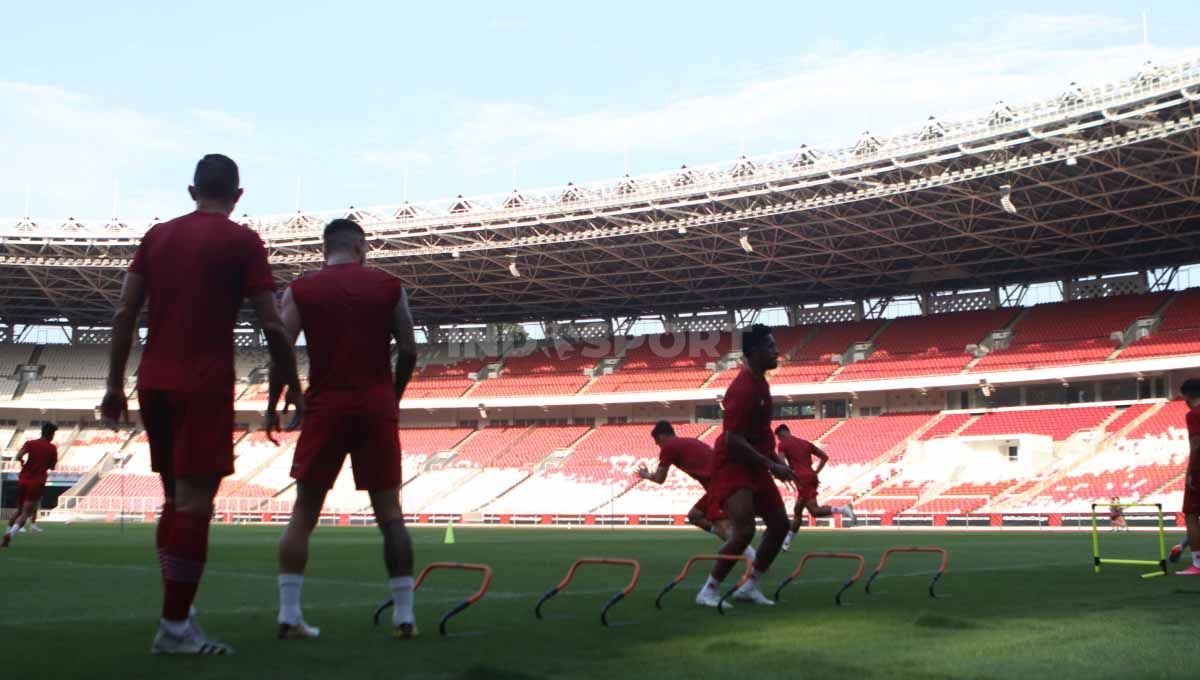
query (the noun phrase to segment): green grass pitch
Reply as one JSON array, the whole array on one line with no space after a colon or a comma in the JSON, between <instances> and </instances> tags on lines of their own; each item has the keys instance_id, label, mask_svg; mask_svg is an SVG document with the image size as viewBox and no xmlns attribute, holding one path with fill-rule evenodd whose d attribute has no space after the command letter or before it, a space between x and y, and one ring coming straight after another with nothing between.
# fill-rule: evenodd
<instances>
[{"instance_id":1,"label":"green grass pitch","mask_svg":"<svg viewBox=\"0 0 1200 680\"><path fill-rule=\"evenodd\" d=\"M4 677L156 678L606 678L788 677L793 678L1117 678L1184 677L1196 642L1195 617L1200 585L1175 576L1141 580L1139 567L1109 567L1093 576L1088 533L985 533L852 531L803 533L765 581L767 594L807 549L862 552L868 561L867 575L885 547L902 544L938 544L950 550L950 567L938 588L948 599L928 599L925 586L937 560L933 555L894 556L868 597L860 583L846 593L847 607L835 608L832 596L852 565L836 560L814 562L773 609L741 605L724 617L690 602L705 573L701 569L666 598L664 612L653 609L654 596L690 555L715 551L716 540L697 531L456 528L457 544L442 544L443 529L414 530L418 566L436 560L490 563L496 573L488 596L450 622L451 638L436 634L439 615L475 588L477 574L436 572L416 595L421 638L403 643L370 626L372 609L386 594L378 532L367 528L318 528L303 593L306 618L323 631L320 641L275 641L277 597L274 553L280 527L213 527L209 565L197 602L205 628L238 649L231 658L155 658L148 654L161 598L152 526L51 525L39 536L20 535L0 557L0 663ZM628 579L628 571L614 567L583 568L568 590L545 605L543 622L531 612L538 596L560 579L571 561L584 555L640 559L643 577L637 591L611 611L612 629L599 626L599 607ZM1152 533L1102 535L1103 556L1152 558L1158 553Z\"/></svg>"}]
</instances>

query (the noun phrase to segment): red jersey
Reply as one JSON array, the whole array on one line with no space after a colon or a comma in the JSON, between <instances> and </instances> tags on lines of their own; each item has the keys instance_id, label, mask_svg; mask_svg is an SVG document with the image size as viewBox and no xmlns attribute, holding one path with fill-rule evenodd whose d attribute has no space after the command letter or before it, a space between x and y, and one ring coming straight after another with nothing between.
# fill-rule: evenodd
<instances>
[{"instance_id":1,"label":"red jersey","mask_svg":"<svg viewBox=\"0 0 1200 680\"><path fill-rule=\"evenodd\" d=\"M726 391L722 403L724 410L722 435L718 440L716 451L718 461L723 461L727 453L726 438L731 431L741 433L753 447L763 455L769 458L773 457L775 449L775 438L771 429L773 405L768 383L764 377L757 376L744 367Z\"/></svg>"},{"instance_id":2,"label":"red jersey","mask_svg":"<svg viewBox=\"0 0 1200 680\"><path fill-rule=\"evenodd\" d=\"M1189 439L1195 437L1200 437L1200 404L1197 407L1192 409L1187 413L1185 418L1187 429Z\"/></svg>"},{"instance_id":3,"label":"red jersey","mask_svg":"<svg viewBox=\"0 0 1200 680\"><path fill-rule=\"evenodd\" d=\"M51 442L41 438L25 441L20 453L28 455L19 475L19 481L24 482L32 482L44 484L50 469L57 465L57 447Z\"/></svg>"},{"instance_id":4,"label":"red jersey","mask_svg":"<svg viewBox=\"0 0 1200 680\"><path fill-rule=\"evenodd\" d=\"M295 280L290 287L299 312L310 358L309 395L314 402L327 398L357 398L367 394L374 396L384 393L393 396L391 400L394 406L394 380L390 351L394 314L403 292L402 282L391 274L354 263L328 266Z\"/></svg>"},{"instance_id":5,"label":"red jersey","mask_svg":"<svg viewBox=\"0 0 1200 680\"><path fill-rule=\"evenodd\" d=\"M143 237L128 271L144 276L149 309L148 337L138 371L138 388L208 396L232 394L235 376L233 332L243 298L275 288L263 243L257 234L219 214L195 212L152 227Z\"/></svg>"},{"instance_id":6,"label":"red jersey","mask_svg":"<svg viewBox=\"0 0 1200 680\"><path fill-rule=\"evenodd\" d=\"M703 485L707 485L712 473L715 455L713 449L699 439L675 436L661 446L659 460L660 464L669 466L673 465Z\"/></svg>"},{"instance_id":7,"label":"red jersey","mask_svg":"<svg viewBox=\"0 0 1200 680\"><path fill-rule=\"evenodd\" d=\"M779 451L783 454L792 470L799 474L809 475L814 472L812 458L817 446L806 440L792 435L780 441L778 445Z\"/></svg>"}]
</instances>

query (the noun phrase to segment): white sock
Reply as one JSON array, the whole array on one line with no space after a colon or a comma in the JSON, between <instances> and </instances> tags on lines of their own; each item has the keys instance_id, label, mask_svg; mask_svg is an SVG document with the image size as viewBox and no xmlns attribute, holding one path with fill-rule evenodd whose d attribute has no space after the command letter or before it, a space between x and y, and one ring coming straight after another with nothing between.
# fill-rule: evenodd
<instances>
[{"instance_id":1,"label":"white sock","mask_svg":"<svg viewBox=\"0 0 1200 680\"><path fill-rule=\"evenodd\" d=\"M759 580L763 572L755 566L752 570L750 577L742 587L741 590L749 590L757 588Z\"/></svg>"},{"instance_id":2,"label":"white sock","mask_svg":"<svg viewBox=\"0 0 1200 680\"><path fill-rule=\"evenodd\" d=\"M785 543L791 543L795 536L795 532L789 530L784 540Z\"/></svg>"},{"instance_id":3,"label":"white sock","mask_svg":"<svg viewBox=\"0 0 1200 680\"><path fill-rule=\"evenodd\" d=\"M393 626L398 626L404 623L415 623L413 612L414 580L412 576L392 578L388 580L388 586L393 598Z\"/></svg>"},{"instance_id":4,"label":"white sock","mask_svg":"<svg viewBox=\"0 0 1200 680\"><path fill-rule=\"evenodd\" d=\"M16 529L16 525L12 525L6 528L5 535L11 535L15 533Z\"/></svg>"},{"instance_id":5,"label":"white sock","mask_svg":"<svg viewBox=\"0 0 1200 680\"><path fill-rule=\"evenodd\" d=\"M190 627L190 623L187 619L179 621L175 621L166 619L160 619L162 627L169 633L177 637L183 637L188 634Z\"/></svg>"},{"instance_id":6,"label":"white sock","mask_svg":"<svg viewBox=\"0 0 1200 680\"><path fill-rule=\"evenodd\" d=\"M1192 555L1193 567L1200 569L1200 551L1193 551Z\"/></svg>"},{"instance_id":7,"label":"white sock","mask_svg":"<svg viewBox=\"0 0 1200 680\"><path fill-rule=\"evenodd\" d=\"M756 551L753 545L748 545L743 554L746 557L753 563L756 558Z\"/></svg>"},{"instance_id":8,"label":"white sock","mask_svg":"<svg viewBox=\"0 0 1200 680\"><path fill-rule=\"evenodd\" d=\"M303 574L279 574L278 581L280 600L280 605L278 617L278 622L293 625L298 624L302 619L300 602L303 579Z\"/></svg>"},{"instance_id":9,"label":"white sock","mask_svg":"<svg viewBox=\"0 0 1200 680\"><path fill-rule=\"evenodd\" d=\"M705 584L704 587L705 590L716 590L719 588L720 582L711 575L709 575Z\"/></svg>"}]
</instances>

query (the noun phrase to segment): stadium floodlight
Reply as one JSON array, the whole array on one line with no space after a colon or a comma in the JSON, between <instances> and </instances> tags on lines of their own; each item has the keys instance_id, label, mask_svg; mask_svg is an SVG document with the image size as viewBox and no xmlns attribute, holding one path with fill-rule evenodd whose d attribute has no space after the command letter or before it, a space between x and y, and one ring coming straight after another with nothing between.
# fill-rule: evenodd
<instances>
[{"instance_id":1,"label":"stadium floodlight","mask_svg":"<svg viewBox=\"0 0 1200 680\"><path fill-rule=\"evenodd\" d=\"M1076 166L1078 163L1078 159L1074 156L1068 156L1065 162L1067 166Z\"/></svg>"},{"instance_id":2,"label":"stadium floodlight","mask_svg":"<svg viewBox=\"0 0 1200 680\"><path fill-rule=\"evenodd\" d=\"M460 259L461 255L459 251L458 250L454 250L450 252L453 259Z\"/></svg>"},{"instance_id":3,"label":"stadium floodlight","mask_svg":"<svg viewBox=\"0 0 1200 680\"><path fill-rule=\"evenodd\" d=\"M685 235L689 232L688 231L687 227L684 225L680 225L677 229L677 233L680 235Z\"/></svg>"},{"instance_id":4,"label":"stadium floodlight","mask_svg":"<svg viewBox=\"0 0 1200 680\"><path fill-rule=\"evenodd\" d=\"M1012 188L1010 184L1005 184L1000 187L1001 191L1000 204L1005 211L1011 214L1017 214L1017 210L1011 198Z\"/></svg>"},{"instance_id":5,"label":"stadium floodlight","mask_svg":"<svg viewBox=\"0 0 1200 680\"><path fill-rule=\"evenodd\" d=\"M481 420L486 420L488 417L487 411L485 406L482 402L478 406L478 413Z\"/></svg>"},{"instance_id":6,"label":"stadium floodlight","mask_svg":"<svg viewBox=\"0 0 1200 680\"><path fill-rule=\"evenodd\" d=\"M979 384L979 388L984 397L989 398L993 395L993 388L986 379L980 379Z\"/></svg>"},{"instance_id":7,"label":"stadium floodlight","mask_svg":"<svg viewBox=\"0 0 1200 680\"><path fill-rule=\"evenodd\" d=\"M753 247L748 238L749 231L749 227L741 227L739 230L739 243L742 249L748 254L753 254L754 251Z\"/></svg>"},{"instance_id":8,"label":"stadium floodlight","mask_svg":"<svg viewBox=\"0 0 1200 680\"><path fill-rule=\"evenodd\" d=\"M515 278L521 278L522 275L517 265L516 256L514 253L507 256L509 259L508 272Z\"/></svg>"}]
</instances>

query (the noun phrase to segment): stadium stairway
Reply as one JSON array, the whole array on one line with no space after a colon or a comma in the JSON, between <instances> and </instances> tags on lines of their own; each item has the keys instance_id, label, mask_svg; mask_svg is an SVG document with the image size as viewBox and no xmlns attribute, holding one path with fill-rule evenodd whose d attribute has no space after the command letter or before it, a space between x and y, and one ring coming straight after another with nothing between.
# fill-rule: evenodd
<instances>
[{"instance_id":1,"label":"stadium stairway","mask_svg":"<svg viewBox=\"0 0 1200 680\"><path fill-rule=\"evenodd\" d=\"M1105 362L1112 362L1119 358L1123 351L1138 340L1135 334L1131 332L1137 323L1137 319L1124 330L1122 342L1105 360ZM1176 300L1180 298L1180 292L1173 292L1149 317L1155 320L1154 330L1150 335L1155 335L1159 326L1168 310Z\"/></svg>"},{"instance_id":2,"label":"stadium stairway","mask_svg":"<svg viewBox=\"0 0 1200 680\"><path fill-rule=\"evenodd\" d=\"M1024 479L1011 489L1025 486L1018 494L1008 490L996 494L979 512L1003 511L1008 508L1020 508L1037 496L1083 465L1097 457L1108 452L1111 446L1137 428L1143 422L1160 410L1167 402L1163 401L1124 425L1120 430L1110 433L1098 440L1080 455L1052 469L1043 477L1039 478L1035 475L1034 479ZM1123 411L1114 410L1099 426L1102 432L1111 423L1121 416Z\"/></svg>"},{"instance_id":3,"label":"stadium stairway","mask_svg":"<svg viewBox=\"0 0 1200 680\"><path fill-rule=\"evenodd\" d=\"M1023 318L1030 312L1031 308L1021 308L1019 312L1015 315L1009 321L1001 330L1012 331ZM978 354L968 362L960 372L960 375L970 373L975 367L979 363L986 357L989 352L983 352ZM986 347L986 341L992 336L989 334L980 344L981 347ZM992 348L987 347L988 351Z\"/></svg>"},{"instance_id":4,"label":"stadium stairway","mask_svg":"<svg viewBox=\"0 0 1200 680\"><path fill-rule=\"evenodd\" d=\"M831 497L849 497L856 503L871 498L876 492L889 486L890 480L886 480L881 484L870 487L865 493L855 496L853 490L858 487L860 481L869 478L884 466L896 463L906 454L909 444L918 440L926 432L935 426L945 416L941 413L931 415L927 423L923 424L894 446L864 466L863 471L843 484L836 493L830 494ZM835 429L833 427L822 439Z\"/></svg>"},{"instance_id":5,"label":"stadium stairway","mask_svg":"<svg viewBox=\"0 0 1200 680\"><path fill-rule=\"evenodd\" d=\"M854 362L847 362L844 357L852 355L852 348L855 342L845 348L842 353L843 359L842 363L821 382L828 383L834 382L839 374L843 372L847 366ZM874 347L877 340L892 323L893 319L888 319L883 321L865 341L872 344L872 350L863 358L865 359L874 353Z\"/></svg>"}]
</instances>

